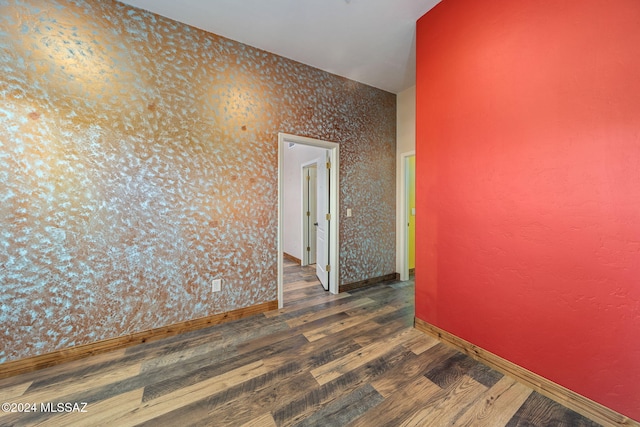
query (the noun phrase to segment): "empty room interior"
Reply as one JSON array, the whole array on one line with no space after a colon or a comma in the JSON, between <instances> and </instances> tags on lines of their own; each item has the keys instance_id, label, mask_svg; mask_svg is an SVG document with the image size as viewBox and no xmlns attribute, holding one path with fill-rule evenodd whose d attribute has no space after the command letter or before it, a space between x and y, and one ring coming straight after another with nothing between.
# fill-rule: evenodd
<instances>
[{"instance_id":1,"label":"empty room interior","mask_svg":"<svg viewBox=\"0 0 640 427\"><path fill-rule=\"evenodd\" d=\"M156 0L0 0L0 388L0 425L423 426L640 426L640 2L629 0L480 0L216 0L212 2Z\"/></svg>"}]
</instances>

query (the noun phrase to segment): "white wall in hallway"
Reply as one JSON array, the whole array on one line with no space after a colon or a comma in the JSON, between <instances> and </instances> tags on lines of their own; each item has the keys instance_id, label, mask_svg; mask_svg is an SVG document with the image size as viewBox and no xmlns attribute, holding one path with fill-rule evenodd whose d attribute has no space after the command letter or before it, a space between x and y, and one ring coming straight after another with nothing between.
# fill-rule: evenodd
<instances>
[{"instance_id":1,"label":"white wall in hallway","mask_svg":"<svg viewBox=\"0 0 640 427\"><path fill-rule=\"evenodd\" d=\"M401 164L403 160L402 154L415 151L416 105L415 107L416 87L414 86L401 92L397 96L396 160L397 158L396 171L396 245L396 270L399 274L402 270L404 261L403 258L401 237L402 229L405 225L401 203L403 199L401 196L402 188L402 182L404 178L402 174L403 169Z\"/></svg>"}]
</instances>

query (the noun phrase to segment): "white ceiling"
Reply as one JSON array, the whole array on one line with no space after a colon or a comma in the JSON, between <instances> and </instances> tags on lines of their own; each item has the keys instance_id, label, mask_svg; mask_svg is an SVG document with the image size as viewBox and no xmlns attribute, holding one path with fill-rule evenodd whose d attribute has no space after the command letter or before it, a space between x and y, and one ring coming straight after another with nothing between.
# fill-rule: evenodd
<instances>
[{"instance_id":1,"label":"white ceiling","mask_svg":"<svg viewBox=\"0 0 640 427\"><path fill-rule=\"evenodd\" d=\"M394 93L399 92L415 84L415 21L441 0L179 0L120 0L123 2L249 45Z\"/></svg>"}]
</instances>

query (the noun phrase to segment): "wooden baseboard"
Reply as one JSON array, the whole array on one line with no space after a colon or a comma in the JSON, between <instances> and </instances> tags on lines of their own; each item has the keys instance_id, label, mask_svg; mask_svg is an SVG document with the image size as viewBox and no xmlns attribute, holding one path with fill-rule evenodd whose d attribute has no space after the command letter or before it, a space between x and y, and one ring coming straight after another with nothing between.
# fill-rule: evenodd
<instances>
[{"instance_id":1,"label":"wooden baseboard","mask_svg":"<svg viewBox=\"0 0 640 427\"><path fill-rule=\"evenodd\" d=\"M283 252L283 258L287 259L298 264L299 265L301 265L301 260L285 252Z\"/></svg>"},{"instance_id":2,"label":"wooden baseboard","mask_svg":"<svg viewBox=\"0 0 640 427\"><path fill-rule=\"evenodd\" d=\"M584 416L606 427L625 426L640 427L640 423L549 380L483 349L448 332L415 317L414 324L416 329L432 336L496 370L521 382L538 392Z\"/></svg>"},{"instance_id":3,"label":"wooden baseboard","mask_svg":"<svg viewBox=\"0 0 640 427\"><path fill-rule=\"evenodd\" d=\"M0 379L33 371L71 361L143 343L157 340L179 334L243 318L277 309L279 303L275 300L227 312L201 318L186 321L171 325L87 344L77 346L41 355L0 364Z\"/></svg>"},{"instance_id":4,"label":"wooden baseboard","mask_svg":"<svg viewBox=\"0 0 640 427\"><path fill-rule=\"evenodd\" d=\"M359 281L341 285L339 287L339 292L347 292L356 289L363 288L377 284L383 282L392 281L396 281L396 273L391 273L386 275Z\"/></svg>"}]
</instances>

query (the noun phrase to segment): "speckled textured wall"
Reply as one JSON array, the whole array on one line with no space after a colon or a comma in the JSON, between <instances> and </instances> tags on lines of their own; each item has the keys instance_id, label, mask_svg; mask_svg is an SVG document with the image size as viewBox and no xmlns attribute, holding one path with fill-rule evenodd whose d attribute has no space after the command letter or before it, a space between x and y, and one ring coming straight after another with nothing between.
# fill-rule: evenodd
<instances>
[{"instance_id":1,"label":"speckled textured wall","mask_svg":"<svg viewBox=\"0 0 640 427\"><path fill-rule=\"evenodd\" d=\"M341 229L341 284L387 274L395 271L395 96L113 1L38 1L0 0L0 285L0 363L227 311L276 299L277 132L287 132L341 143L341 203L360 214L342 221ZM210 280L217 277L223 278L223 292L210 293Z\"/></svg>"}]
</instances>

